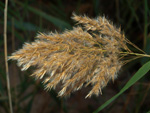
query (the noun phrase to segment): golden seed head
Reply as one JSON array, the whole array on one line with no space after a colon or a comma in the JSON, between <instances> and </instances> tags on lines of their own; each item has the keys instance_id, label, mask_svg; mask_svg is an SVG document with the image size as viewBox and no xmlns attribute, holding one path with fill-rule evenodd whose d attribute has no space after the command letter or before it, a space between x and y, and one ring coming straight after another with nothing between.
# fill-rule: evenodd
<instances>
[{"instance_id":1,"label":"golden seed head","mask_svg":"<svg viewBox=\"0 0 150 113\"><path fill-rule=\"evenodd\" d=\"M91 97L92 94L98 95L101 93L101 89L106 86L109 80L114 80L117 76L117 74L123 63L119 59L121 50L128 50L126 43L124 34L122 34L120 28L118 29L110 22L104 17L99 16L95 19L91 19L86 16L78 16L75 14L73 14L73 19L84 27L79 26L75 27L71 30L66 30L63 34L55 33L48 33L50 34L39 33L36 40L31 43L25 43L23 48L13 53L8 59L18 60L18 66L21 66L23 71L27 69L32 66L37 66L37 70L31 75L43 80L43 82L46 86L46 90L47 89L55 88L61 81L62 85L62 89L59 93L59 96L69 95L72 92L80 89L84 86L92 85L93 87L89 93L86 97Z\"/></svg>"}]
</instances>

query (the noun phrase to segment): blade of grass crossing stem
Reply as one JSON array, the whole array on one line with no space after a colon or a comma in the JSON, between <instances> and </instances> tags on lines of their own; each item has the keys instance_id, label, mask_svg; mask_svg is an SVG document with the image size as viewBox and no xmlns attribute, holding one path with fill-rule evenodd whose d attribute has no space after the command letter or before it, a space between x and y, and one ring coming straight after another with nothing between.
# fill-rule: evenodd
<instances>
[{"instance_id":1,"label":"blade of grass crossing stem","mask_svg":"<svg viewBox=\"0 0 150 113\"><path fill-rule=\"evenodd\" d=\"M33 104L32 105L34 98L35 97L32 97L28 104L26 109L26 113L30 113L31 111L32 106Z\"/></svg>"},{"instance_id":2,"label":"blade of grass crossing stem","mask_svg":"<svg viewBox=\"0 0 150 113\"><path fill-rule=\"evenodd\" d=\"M120 91L120 92L107 101L102 105L95 111L93 112L96 113L97 113L103 109L107 106L113 101L117 98L130 87L145 75L150 69L150 61L148 62L141 67L133 76L126 84Z\"/></svg>"},{"instance_id":3,"label":"blade of grass crossing stem","mask_svg":"<svg viewBox=\"0 0 150 113\"><path fill-rule=\"evenodd\" d=\"M35 93L36 92L32 92L26 95L20 99L19 100L18 104L20 104L24 101L31 98L32 97L34 97Z\"/></svg>"},{"instance_id":4,"label":"blade of grass crossing stem","mask_svg":"<svg viewBox=\"0 0 150 113\"><path fill-rule=\"evenodd\" d=\"M141 29L140 25L139 24L139 19L136 13L136 9L134 8L132 3L135 1L129 2L131 1L127 1L129 7L133 16L135 19L137 23L139 28Z\"/></svg>"},{"instance_id":5,"label":"blade of grass crossing stem","mask_svg":"<svg viewBox=\"0 0 150 113\"><path fill-rule=\"evenodd\" d=\"M47 14L37 9L30 7L28 7L28 9L36 14L40 15L41 16L51 22L56 26L62 29L66 29L66 28L70 29L71 28L70 24L67 23L57 18Z\"/></svg>"}]
</instances>

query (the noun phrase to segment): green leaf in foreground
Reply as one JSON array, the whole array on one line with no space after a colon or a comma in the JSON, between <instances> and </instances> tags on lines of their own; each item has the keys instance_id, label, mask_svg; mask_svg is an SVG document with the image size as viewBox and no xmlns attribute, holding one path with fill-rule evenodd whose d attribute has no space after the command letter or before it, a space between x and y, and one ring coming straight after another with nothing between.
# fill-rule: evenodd
<instances>
[{"instance_id":1,"label":"green leaf in foreground","mask_svg":"<svg viewBox=\"0 0 150 113\"><path fill-rule=\"evenodd\" d=\"M149 113L150 113L150 111L146 112Z\"/></svg>"},{"instance_id":2,"label":"green leaf in foreground","mask_svg":"<svg viewBox=\"0 0 150 113\"><path fill-rule=\"evenodd\" d=\"M146 63L133 75L133 76L126 84L120 91L120 92L107 101L102 105L95 111L93 112L96 113L97 113L103 109L113 101L117 98L130 87L136 82L144 76L150 69L150 61Z\"/></svg>"}]
</instances>

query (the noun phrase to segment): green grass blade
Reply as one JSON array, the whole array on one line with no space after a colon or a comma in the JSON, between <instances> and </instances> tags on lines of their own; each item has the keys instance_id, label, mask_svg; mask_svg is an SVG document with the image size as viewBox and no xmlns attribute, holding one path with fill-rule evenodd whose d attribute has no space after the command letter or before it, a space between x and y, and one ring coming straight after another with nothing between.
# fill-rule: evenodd
<instances>
[{"instance_id":1,"label":"green grass blade","mask_svg":"<svg viewBox=\"0 0 150 113\"><path fill-rule=\"evenodd\" d=\"M56 1L58 5L61 9L64 9L64 6L62 0L56 0Z\"/></svg>"},{"instance_id":2,"label":"green grass blade","mask_svg":"<svg viewBox=\"0 0 150 113\"><path fill-rule=\"evenodd\" d=\"M148 35L148 27L149 29L148 24L148 9L149 11L148 6L148 1L146 0L144 0L144 7L145 5L144 10L145 8L144 13L144 41L143 39L144 44L143 42L144 47L144 51L148 54L150 54L150 50L149 52L150 48L150 35ZM142 61L143 64L148 61L149 61L150 58L143 58Z\"/></svg>"},{"instance_id":3,"label":"green grass blade","mask_svg":"<svg viewBox=\"0 0 150 113\"><path fill-rule=\"evenodd\" d=\"M26 109L26 113L30 113L31 112L32 104L33 106L34 97L32 97L32 98L29 102Z\"/></svg>"},{"instance_id":4,"label":"green grass blade","mask_svg":"<svg viewBox=\"0 0 150 113\"><path fill-rule=\"evenodd\" d=\"M27 9L35 14L36 14L51 22L56 26L60 28L61 29L71 29L71 25L68 23L62 20L51 15L49 15L46 13L41 11L41 10L34 8L30 6L26 6ZM20 2L15 2L18 4L22 6L24 6L24 4Z\"/></svg>"},{"instance_id":5,"label":"green grass blade","mask_svg":"<svg viewBox=\"0 0 150 113\"><path fill-rule=\"evenodd\" d=\"M133 76L126 84L120 91L120 92L107 101L102 105L95 111L93 112L96 113L97 113L103 109L107 106L113 101L117 98L130 87L136 82L144 76L150 69L150 61L148 62L141 67Z\"/></svg>"},{"instance_id":6,"label":"green grass blade","mask_svg":"<svg viewBox=\"0 0 150 113\"><path fill-rule=\"evenodd\" d=\"M56 26L62 29L68 28L69 29L72 27L67 23L59 19L45 13L37 9L30 7L28 9L36 14L40 15L41 16L51 22Z\"/></svg>"},{"instance_id":7,"label":"green grass blade","mask_svg":"<svg viewBox=\"0 0 150 113\"><path fill-rule=\"evenodd\" d=\"M41 32L41 29L33 24L28 22L22 22L15 20L14 21L14 25L16 29L28 31L36 31L40 30ZM13 24L9 21L8 20L8 25L10 26Z\"/></svg>"},{"instance_id":8,"label":"green grass blade","mask_svg":"<svg viewBox=\"0 0 150 113\"><path fill-rule=\"evenodd\" d=\"M97 15L99 15L100 11L99 12L99 7L100 1L99 0L95 0L93 1L94 13Z\"/></svg>"},{"instance_id":9,"label":"green grass blade","mask_svg":"<svg viewBox=\"0 0 150 113\"><path fill-rule=\"evenodd\" d=\"M149 113L150 113L150 111L146 112Z\"/></svg>"},{"instance_id":10,"label":"green grass blade","mask_svg":"<svg viewBox=\"0 0 150 113\"><path fill-rule=\"evenodd\" d=\"M5 91L2 84L2 81L0 79L0 95L4 95L4 91Z\"/></svg>"}]
</instances>

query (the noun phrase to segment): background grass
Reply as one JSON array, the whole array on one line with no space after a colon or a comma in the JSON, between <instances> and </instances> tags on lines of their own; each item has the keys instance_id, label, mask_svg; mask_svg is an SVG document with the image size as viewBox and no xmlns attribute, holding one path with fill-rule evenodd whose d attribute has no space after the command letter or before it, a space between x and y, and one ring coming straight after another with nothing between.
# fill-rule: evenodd
<instances>
[{"instance_id":1,"label":"background grass","mask_svg":"<svg viewBox=\"0 0 150 113\"><path fill-rule=\"evenodd\" d=\"M42 0L9 0L8 9L8 30L7 34L8 36L8 53L9 55L16 50L22 47L23 42L29 42L33 41L38 31L43 32L55 32L56 29L59 33L67 29L72 29L72 27L75 23L71 20L72 12L76 12L78 14L86 14L90 17L95 17L99 15L105 15L109 19L113 21L116 26L120 26L121 24L122 29L125 33L127 38L150 55L150 31L149 33L150 25L150 1L146 0L89 0ZM103 94L98 97L94 97L94 96L90 99L84 99L85 95L89 91L90 87L86 88L74 93L68 98L57 98L57 91L52 90L48 92L44 91L43 88L44 87L40 81L37 81L28 76L32 73L32 68L25 72L21 72L19 68L17 67L15 62L9 61L10 80L13 106L14 113L52 113L50 112L57 113L84 113L82 112L90 113L95 111L100 106L104 106L106 101L108 100L119 92L131 77L136 73L141 66L149 60L148 58L143 58L134 61L124 66L120 72L118 78L114 83L110 82L107 87L103 89ZM106 108L102 109L101 113L114 113L118 112L125 113L144 113L150 110L150 101L149 97L150 93L150 78L148 73L141 79L137 83L131 82L135 84L122 94L114 101L109 104ZM4 0L0 2L0 59L0 113L9 113L7 90L6 89L6 79L4 61L4 57L3 28L4 22L3 18L4 14ZM138 77L144 73L146 73L145 68L142 67L141 74L135 74ZM150 67L147 64L146 67Z\"/></svg>"}]
</instances>

